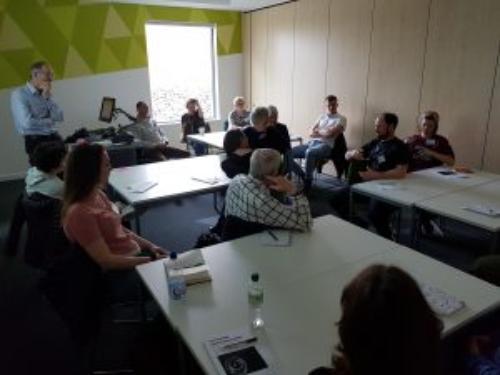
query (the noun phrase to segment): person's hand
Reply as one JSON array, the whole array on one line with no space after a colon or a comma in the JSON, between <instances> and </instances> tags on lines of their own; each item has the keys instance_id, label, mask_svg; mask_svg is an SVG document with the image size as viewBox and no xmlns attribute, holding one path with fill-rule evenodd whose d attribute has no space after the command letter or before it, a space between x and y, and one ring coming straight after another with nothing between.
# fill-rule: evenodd
<instances>
[{"instance_id":1,"label":"person's hand","mask_svg":"<svg viewBox=\"0 0 500 375\"><path fill-rule=\"evenodd\" d=\"M283 176L266 176L266 179L269 183L268 187L273 190L280 192L283 192L288 194L291 195L295 194L297 190L294 184Z\"/></svg>"},{"instance_id":2,"label":"person's hand","mask_svg":"<svg viewBox=\"0 0 500 375\"><path fill-rule=\"evenodd\" d=\"M417 150L417 154L419 158L428 159L426 158L433 157L433 152L429 149L425 147L419 147Z\"/></svg>"},{"instance_id":3,"label":"person's hand","mask_svg":"<svg viewBox=\"0 0 500 375\"><path fill-rule=\"evenodd\" d=\"M360 177L365 181L369 181L377 179L379 176L378 172L372 170L372 169L369 168L365 171L359 172Z\"/></svg>"},{"instance_id":4,"label":"person's hand","mask_svg":"<svg viewBox=\"0 0 500 375\"><path fill-rule=\"evenodd\" d=\"M150 251L155 255L156 259L162 259L167 257L168 255L168 251L167 251L162 248L158 246L155 245L150 248Z\"/></svg>"},{"instance_id":5,"label":"person's hand","mask_svg":"<svg viewBox=\"0 0 500 375\"><path fill-rule=\"evenodd\" d=\"M166 150L167 148L167 144L163 143L159 143L161 144L156 145L157 149L162 150Z\"/></svg>"},{"instance_id":6,"label":"person's hand","mask_svg":"<svg viewBox=\"0 0 500 375\"><path fill-rule=\"evenodd\" d=\"M349 151L346 154L346 159L349 160L356 160L361 161L365 159L362 150L358 149L357 149Z\"/></svg>"},{"instance_id":7,"label":"person's hand","mask_svg":"<svg viewBox=\"0 0 500 375\"><path fill-rule=\"evenodd\" d=\"M480 356L484 354L488 351L488 347L491 345L491 341L489 337L487 336L473 336L469 341L468 345L468 349L469 353L470 354L474 356Z\"/></svg>"},{"instance_id":8,"label":"person's hand","mask_svg":"<svg viewBox=\"0 0 500 375\"><path fill-rule=\"evenodd\" d=\"M311 138L316 138L320 137L320 134L317 128L313 128L310 135Z\"/></svg>"},{"instance_id":9,"label":"person's hand","mask_svg":"<svg viewBox=\"0 0 500 375\"><path fill-rule=\"evenodd\" d=\"M42 81L39 86L42 91L42 96L45 98L49 98L51 95L51 81Z\"/></svg>"}]
</instances>

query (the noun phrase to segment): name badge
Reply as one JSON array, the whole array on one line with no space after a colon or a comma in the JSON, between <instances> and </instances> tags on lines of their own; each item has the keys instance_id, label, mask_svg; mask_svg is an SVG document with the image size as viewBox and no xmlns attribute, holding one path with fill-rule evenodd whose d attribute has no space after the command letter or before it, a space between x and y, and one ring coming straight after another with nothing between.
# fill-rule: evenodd
<instances>
[{"instance_id":1,"label":"name badge","mask_svg":"<svg viewBox=\"0 0 500 375\"><path fill-rule=\"evenodd\" d=\"M426 139L425 141L425 145L428 146L435 146L436 144L436 140L434 139Z\"/></svg>"},{"instance_id":2,"label":"name badge","mask_svg":"<svg viewBox=\"0 0 500 375\"><path fill-rule=\"evenodd\" d=\"M385 163L386 161L386 159L384 155L379 155L377 158L378 163L381 164Z\"/></svg>"}]
</instances>

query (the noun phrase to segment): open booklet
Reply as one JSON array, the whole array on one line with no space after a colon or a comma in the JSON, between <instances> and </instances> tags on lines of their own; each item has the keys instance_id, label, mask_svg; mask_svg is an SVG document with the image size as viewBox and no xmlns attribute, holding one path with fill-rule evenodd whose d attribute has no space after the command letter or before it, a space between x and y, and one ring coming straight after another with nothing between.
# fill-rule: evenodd
<instances>
[{"instance_id":1,"label":"open booklet","mask_svg":"<svg viewBox=\"0 0 500 375\"><path fill-rule=\"evenodd\" d=\"M258 337L252 333L249 329L243 329L212 337L203 342L207 351L217 371L221 375L246 374L270 375L278 373L266 340L262 337Z\"/></svg>"},{"instance_id":2,"label":"open booklet","mask_svg":"<svg viewBox=\"0 0 500 375\"><path fill-rule=\"evenodd\" d=\"M196 249L178 255L177 262L181 268L177 270L172 270L170 271L172 275L181 274L185 279L187 285L191 285L211 281L211 276L209 268L206 264L203 257L201 251ZM168 259L164 260L165 272L167 272L167 265Z\"/></svg>"},{"instance_id":3,"label":"open booklet","mask_svg":"<svg viewBox=\"0 0 500 375\"><path fill-rule=\"evenodd\" d=\"M422 292L425 298L434 312L439 315L444 316L448 316L464 308L465 304L464 302L436 287L420 282L419 285Z\"/></svg>"}]
</instances>

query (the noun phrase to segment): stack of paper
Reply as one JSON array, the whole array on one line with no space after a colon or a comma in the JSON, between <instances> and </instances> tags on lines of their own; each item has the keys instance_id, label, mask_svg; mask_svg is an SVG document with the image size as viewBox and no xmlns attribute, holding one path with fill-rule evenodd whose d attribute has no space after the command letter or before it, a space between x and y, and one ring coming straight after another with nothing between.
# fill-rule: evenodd
<instances>
[{"instance_id":1,"label":"stack of paper","mask_svg":"<svg viewBox=\"0 0 500 375\"><path fill-rule=\"evenodd\" d=\"M216 177L204 176L193 176L192 179L193 180L207 184L212 185L214 185L220 182L220 179Z\"/></svg>"},{"instance_id":2,"label":"stack of paper","mask_svg":"<svg viewBox=\"0 0 500 375\"><path fill-rule=\"evenodd\" d=\"M382 181L377 183L378 188L382 190L393 190L400 189L401 187L401 185L399 183L391 181Z\"/></svg>"},{"instance_id":3,"label":"stack of paper","mask_svg":"<svg viewBox=\"0 0 500 375\"><path fill-rule=\"evenodd\" d=\"M490 207L483 205L478 205L480 204L476 205L464 206L463 209L476 213L492 217L499 217L500 215L500 208L494 207Z\"/></svg>"},{"instance_id":4,"label":"stack of paper","mask_svg":"<svg viewBox=\"0 0 500 375\"><path fill-rule=\"evenodd\" d=\"M133 193L143 193L152 188L158 184L156 181L152 181L146 180L148 181L142 181L134 183L128 186L127 189L131 191Z\"/></svg>"},{"instance_id":5,"label":"stack of paper","mask_svg":"<svg viewBox=\"0 0 500 375\"><path fill-rule=\"evenodd\" d=\"M291 245L291 232L287 230L266 230L260 233L260 241L261 245L266 246L271 246L286 247Z\"/></svg>"},{"instance_id":6,"label":"stack of paper","mask_svg":"<svg viewBox=\"0 0 500 375\"><path fill-rule=\"evenodd\" d=\"M465 307L465 303L459 300L455 297L450 295L438 288L424 283L420 283L420 287L423 294L429 304L435 313L439 315L446 316L450 315L460 310Z\"/></svg>"}]
</instances>

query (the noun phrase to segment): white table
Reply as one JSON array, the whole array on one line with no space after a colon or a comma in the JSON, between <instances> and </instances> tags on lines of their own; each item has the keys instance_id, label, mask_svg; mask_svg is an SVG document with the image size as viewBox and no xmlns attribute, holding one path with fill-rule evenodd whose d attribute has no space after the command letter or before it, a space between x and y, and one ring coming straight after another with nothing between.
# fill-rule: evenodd
<instances>
[{"instance_id":1,"label":"white table","mask_svg":"<svg viewBox=\"0 0 500 375\"><path fill-rule=\"evenodd\" d=\"M491 233L492 237L490 248L491 252L496 252L499 243L500 229L500 217L492 217L469 211L463 208L469 206L482 205L488 207L500 207L500 181L494 181L467 189L458 191L454 193L443 195L421 202L416 203L416 208L452 219L480 228Z\"/></svg>"},{"instance_id":2,"label":"white table","mask_svg":"<svg viewBox=\"0 0 500 375\"><path fill-rule=\"evenodd\" d=\"M212 282L189 287L185 301L169 301L163 264L159 261L137 267L137 271L172 326L182 338L207 375L216 373L203 345L203 341L210 337L247 326L249 321L247 294L247 284L251 273L259 272L265 289L263 313L265 324L265 335L273 352L274 358L280 367L279 374L304 374L316 366L329 365L332 351L338 340L335 324L340 318L340 296L345 285L360 270L373 263L390 263L399 265L417 278L442 289L466 302L466 308L445 320L445 334L450 332L490 309L498 306L500 299L500 289L431 259L332 216L315 219L312 233L293 233L292 246L283 248L275 247L266 247L260 244L259 234L209 247L202 250L212 275Z\"/></svg>"},{"instance_id":3,"label":"white table","mask_svg":"<svg viewBox=\"0 0 500 375\"><path fill-rule=\"evenodd\" d=\"M187 136L188 139L196 142L205 144L212 147L217 148L222 150L223 148L223 142L226 132L222 131L218 132L213 132L201 134L191 134Z\"/></svg>"},{"instance_id":4,"label":"white table","mask_svg":"<svg viewBox=\"0 0 500 375\"><path fill-rule=\"evenodd\" d=\"M226 132L223 131L219 132L204 133L203 135L199 134L192 134L187 136L188 139L194 141L205 144L209 146L223 150L223 142ZM290 138L291 142L298 142L302 145L302 137L295 135L291 135Z\"/></svg>"},{"instance_id":5,"label":"white table","mask_svg":"<svg viewBox=\"0 0 500 375\"><path fill-rule=\"evenodd\" d=\"M112 187L126 202L134 207L143 209L157 203L188 196L203 194L222 190L229 184L229 180L220 167L220 163L223 156L217 155L204 156L188 158L114 169L110 173L109 183ZM129 187L142 181L152 181L158 183L144 193L135 193ZM199 180L207 180L216 179L215 184L203 182ZM135 217L139 224L139 216Z\"/></svg>"},{"instance_id":6,"label":"white table","mask_svg":"<svg viewBox=\"0 0 500 375\"><path fill-rule=\"evenodd\" d=\"M410 173L404 179L394 180L382 180L365 182L353 185L352 190L356 193L362 194L402 207L408 207L420 202L442 195L484 184L496 180L500 180L500 175L490 173L481 171L476 171L471 174L461 174L446 176L437 173L440 171L447 171L447 168L441 167L437 167L416 172Z\"/></svg>"},{"instance_id":7,"label":"white table","mask_svg":"<svg viewBox=\"0 0 500 375\"><path fill-rule=\"evenodd\" d=\"M473 188L496 180L500 180L500 175L479 171L469 174L442 175L439 172L450 170L444 167L437 167L414 172L409 174L403 179L396 180L392 179L384 180L378 180L360 183L353 185L351 189L350 209L352 214L353 201L352 196L354 193L364 195L379 201L385 202L403 209L407 209L410 217L411 226L410 235L412 243L417 241L418 230L415 228L416 220L415 204L448 194Z\"/></svg>"}]
</instances>

